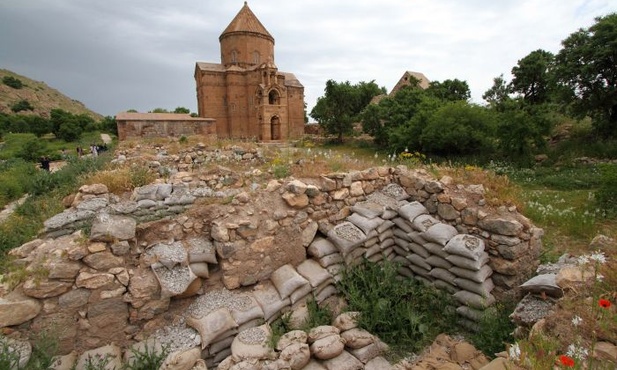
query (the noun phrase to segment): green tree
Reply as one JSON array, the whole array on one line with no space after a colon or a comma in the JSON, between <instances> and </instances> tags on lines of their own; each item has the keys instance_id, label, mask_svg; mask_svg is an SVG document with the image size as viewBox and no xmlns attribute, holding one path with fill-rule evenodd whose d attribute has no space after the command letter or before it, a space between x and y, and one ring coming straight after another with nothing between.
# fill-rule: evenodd
<instances>
[{"instance_id":1,"label":"green tree","mask_svg":"<svg viewBox=\"0 0 617 370\"><path fill-rule=\"evenodd\" d=\"M150 113L168 113L170 112L166 109L162 108L156 108L149 112Z\"/></svg>"},{"instance_id":2,"label":"green tree","mask_svg":"<svg viewBox=\"0 0 617 370\"><path fill-rule=\"evenodd\" d=\"M509 87L504 78L503 73L501 75L493 79L493 86L486 91L481 97L488 103L491 108L498 110L502 110L504 104L511 100L509 93L511 92Z\"/></svg>"},{"instance_id":3,"label":"green tree","mask_svg":"<svg viewBox=\"0 0 617 370\"><path fill-rule=\"evenodd\" d=\"M498 113L496 133L497 142L499 152L505 157L520 162L525 165L531 163L532 156L536 151L546 148L546 138L549 134L551 129L551 122L547 118L547 105L535 105L529 106L519 100L513 100L508 103L508 107L502 111Z\"/></svg>"},{"instance_id":4,"label":"green tree","mask_svg":"<svg viewBox=\"0 0 617 370\"><path fill-rule=\"evenodd\" d=\"M191 111L187 108L183 107L176 107L173 113L182 114L189 114L190 112Z\"/></svg>"},{"instance_id":5,"label":"green tree","mask_svg":"<svg viewBox=\"0 0 617 370\"><path fill-rule=\"evenodd\" d=\"M528 104L536 105L548 102L552 88L551 83L550 70L552 66L554 58L553 53L540 49L532 52L525 57L519 60L517 66L512 68L512 74L514 77L510 85L512 92L521 94L524 102Z\"/></svg>"},{"instance_id":6,"label":"green tree","mask_svg":"<svg viewBox=\"0 0 617 370\"><path fill-rule=\"evenodd\" d=\"M62 123L56 135L56 137L65 141L69 142L76 141L80 138L83 131L79 124L76 120L72 119Z\"/></svg>"},{"instance_id":7,"label":"green tree","mask_svg":"<svg viewBox=\"0 0 617 370\"><path fill-rule=\"evenodd\" d=\"M115 119L115 117L109 116L105 116L99 123L101 130L106 132L110 132L116 135L118 134L117 129L117 123Z\"/></svg>"},{"instance_id":8,"label":"green tree","mask_svg":"<svg viewBox=\"0 0 617 370\"><path fill-rule=\"evenodd\" d=\"M46 142L37 138L33 135L25 141L22 147L16 154L17 157L23 159L27 161L38 161L41 156L46 152L47 146Z\"/></svg>"},{"instance_id":9,"label":"green tree","mask_svg":"<svg viewBox=\"0 0 617 370\"><path fill-rule=\"evenodd\" d=\"M35 134L38 138L46 134L51 132L51 126L49 120L44 118L40 116L28 116L27 119L28 131Z\"/></svg>"},{"instance_id":10,"label":"green tree","mask_svg":"<svg viewBox=\"0 0 617 370\"><path fill-rule=\"evenodd\" d=\"M34 108L30 103L29 101L25 100L20 100L20 101L16 103L11 106L11 110L16 113L22 111L30 110L30 111L34 110Z\"/></svg>"},{"instance_id":11,"label":"green tree","mask_svg":"<svg viewBox=\"0 0 617 370\"><path fill-rule=\"evenodd\" d=\"M431 82L429 86L425 92L436 97L442 100L449 101L467 101L471 98L471 93L468 85L466 81L463 81L456 79L452 80L445 80L442 82L437 81Z\"/></svg>"},{"instance_id":12,"label":"green tree","mask_svg":"<svg viewBox=\"0 0 617 370\"><path fill-rule=\"evenodd\" d=\"M602 17L598 17L593 25L587 29L581 29L571 35L562 42L562 48L556 56L555 74L558 84L567 89L567 93L563 97L571 103L575 113L592 117L594 128L598 134L608 137L617 137L617 12Z\"/></svg>"},{"instance_id":13,"label":"green tree","mask_svg":"<svg viewBox=\"0 0 617 370\"><path fill-rule=\"evenodd\" d=\"M327 135L335 135L338 142L343 142L343 135L350 135L353 131L353 125L360 120L360 114L364 108L368 105L373 97L382 93L384 89L377 86L374 81L368 83L363 82L353 85L348 81L341 83L331 80L326 81L325 95L319 98L310 115L317 121L324 130Z\"/></svg>"},{"instance_id":14,"label":"green tree","mask_svg":"<svg viewBox=\"0 0 617 370\"><path fill-rule=\"evenodd\" d=\"M457 155L474 154L484 154L492 150L492 139L494 135L494 122L493 117L485 108L462 101L448 102L436 111L428 120L427 124L422 131L420 138L423 150L431 153L448 155L453 154Z\"/></svg>"}]
</instances>

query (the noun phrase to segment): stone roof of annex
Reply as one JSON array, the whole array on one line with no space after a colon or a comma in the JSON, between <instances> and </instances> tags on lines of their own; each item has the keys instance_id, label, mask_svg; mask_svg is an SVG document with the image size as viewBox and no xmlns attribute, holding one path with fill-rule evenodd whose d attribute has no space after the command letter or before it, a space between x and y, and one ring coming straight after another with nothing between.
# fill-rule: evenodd
<instances>
[{"instance_id":1,"label":"stone roof of annex","mask_svg":"<svg viewBox=\"0 0 617 370\"><path fill-rule=\"evenodd\" d=\"M247 2L245 0L244 5L220 36L219 39L220 40L229 34L240 32L245 32L259 34L265 36L274 42L274 39L248 6Z\"/></svg>"}]
</instances>

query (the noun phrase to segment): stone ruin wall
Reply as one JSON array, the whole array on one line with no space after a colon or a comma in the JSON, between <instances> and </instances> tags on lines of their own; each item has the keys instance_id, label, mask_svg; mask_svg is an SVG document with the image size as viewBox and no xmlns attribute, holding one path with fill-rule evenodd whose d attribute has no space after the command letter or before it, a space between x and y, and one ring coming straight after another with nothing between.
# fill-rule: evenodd
<instances>
[{"instance_id":1,"label":"stone ruin wall","mask_svg":"<svg viewBox=\"0 0 617 370\"><path fill-rule=\"evenodd\" d=\"M21 285L0 300L0 326L15 332L39 331L46 327L64 328L58 336L63 354L95 350L112 342L124 348L158 334L160 340L178 332L188 342L178 349L186 350L201 345L201 356L210 367L229 358L237 334L274 320L286 312L302 317L308 298L321 303L336 296L335 284L343 267L356 264L364 258L377 262L386 259L400 263L399 274L448 290L458 300L462 325L474 326L482 310L496 300L516 295L519 287L537 268L542 232L513 208L487 206L482 185L458 186L448 177L436 180L423 171L411 171L403 166L325 175L318 178L286 181L271 180L265 189L248 192L238 188L212 190L229 175L178 173L170 183L157 183L135 189L130 200L122 200L99 185L83 186L65 211L47 220L41 237L10 252L30 275ZM365 362L371 359L346 348L358 361ZM217 197L227 201L208 202Z\"/></svg>"}]
</instances>

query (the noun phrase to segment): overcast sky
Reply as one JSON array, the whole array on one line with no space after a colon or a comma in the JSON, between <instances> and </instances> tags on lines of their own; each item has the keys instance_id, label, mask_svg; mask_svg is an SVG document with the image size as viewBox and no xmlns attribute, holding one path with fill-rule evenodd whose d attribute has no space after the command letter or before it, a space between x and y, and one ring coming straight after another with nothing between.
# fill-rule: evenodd
<instances>
[{"instance_id":1,"label":"overcast sky","mask_svg":"<svg viewBox=\"0 0 617 370\"><path fill-rule=\"evenodd\" d=\"M457 78L468 82L474 103L483 103L481 96L492 84L493 78L503 73L508 81L513 66L532 51L542 49L556 53L561 47L561 41L581 27L586 28L594 23L594 18L617 11L617 0L305 0L250 0L248 5L275 39L275 62L280 71L295 73L305 88L305 98L309 112L323 92L326 80L358 82L372 80L390 90L406 70L423 72L432 82ZM219 36L244 4L240 0L0 0L0 67L46 83L104 116L131 109L146 112L158 107L172 110L180 105L196 112L194 69L196 61L220 63Z\"/></svg>"}]
</instances>

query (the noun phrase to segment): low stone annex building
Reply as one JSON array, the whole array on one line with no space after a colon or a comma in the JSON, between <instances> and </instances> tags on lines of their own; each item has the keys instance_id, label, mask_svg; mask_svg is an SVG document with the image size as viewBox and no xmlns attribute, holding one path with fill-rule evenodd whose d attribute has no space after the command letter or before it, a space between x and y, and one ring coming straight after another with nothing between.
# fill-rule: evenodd
<instances>
[{"instance_id":1,"label":"low stone annex building","mask_svg":"<svg viewBox=\"0 0 617 370\"><path fill-rule=\"evenodd\" d=\"M188 114L162 113L143 113L123 112L117 114L115 118L117 123L118 135L118 140L125 140L130 137L168 137L166 136L178 137L192 135L216 135L216 124L214 119L209 118L193 117Z\"/></svg>"},{"instance_id":2,"label":"low stone annex building","mask_svg":"<svg viewBox=\"0 0 617 370\"><path fill-rule=\"evenodd\" d=\"M304 87L293 74L279 71L274 61L274 48L275 40L258 19L245 2L243 7L219 37L221 52L221 63L196 62L195 73L199 116L215 118L217 125L217 135L222 138L255 138L261 141L282 140L298 138L303 134L305 121L304 104Z\"/></svg>"}]
</instances>

